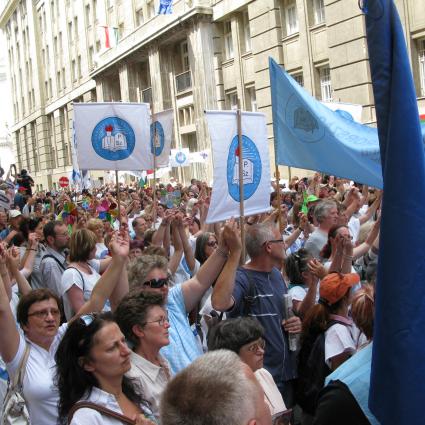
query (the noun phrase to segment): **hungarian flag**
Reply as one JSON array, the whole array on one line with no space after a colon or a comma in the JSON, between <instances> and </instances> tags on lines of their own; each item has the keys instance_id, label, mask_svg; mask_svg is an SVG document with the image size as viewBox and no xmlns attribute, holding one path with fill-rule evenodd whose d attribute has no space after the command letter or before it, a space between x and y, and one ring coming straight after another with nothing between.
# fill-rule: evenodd
<instances>
[{"instance_id":1,"label":"hungarian flag","mask_svg":"<svg viewBox=\"0 0 425 425\"><path fill-rule=\"evenodd\" d=\"M118 28L114 27L102 26L103 32L104 44L104 48L107 49L114 47L116 47L118 43Z\"/></svg>"}]
</instances>

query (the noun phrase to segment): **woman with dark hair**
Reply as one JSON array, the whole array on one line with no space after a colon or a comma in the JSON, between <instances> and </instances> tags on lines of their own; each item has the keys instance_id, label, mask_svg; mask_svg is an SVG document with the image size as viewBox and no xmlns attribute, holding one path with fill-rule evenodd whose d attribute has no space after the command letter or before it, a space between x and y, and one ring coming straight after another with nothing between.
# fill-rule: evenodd
<instances>
[{"instance_id":1,"label":"woman with dark hair","mask_svg":"<svg viewBox=\"0 0 425 425\"><path fill-rule=\"evenodd\" d=\"M113 424L118 422L111 415L101 410L105 408L135 421L135 424L146 425L153 423L146 418L151 416L150 408L143 402L142 395L137 393L134 385L130 379L124 376L131 366L130 359L131 350L127 346L124 336L115 322L111 313L89 314L82 316L70 324L58 347L55 358L57 367L57 385L59 392L59 418L65 424L67 419L69 425L92 424ZM90 403L79 406L79 402Z\"/></svg>"},{"instance_id":2,"label":"woman with dark hair","mask_svg":"<svg viewBox=\"0 0 425 425\"><path fill-rule=\"evenodd\" d=\"M70 239L69 265L62 275L60 286L64 303L65 315L68 321L81 307L90 297L91 292L99 279L101 274L107 267L111 259L110 257L100 260L95 259L97 238L93 232L84 228L73 232Z\"/></svg>"},{"instance_id":3,"label":"woman with dark hair","mask_svg":"<svg viewBox=\"0 0 425 425\"><path fill-rule=\"evenodd\" d=\"M136 290L124 297L115 313L116 321L127 340L131 342L133 349L131 353L131 369L126 375L134 379L138 383L145 398L150 404L155 417L159 420L159 407L161 395L170 379L170 368L167 360L160 355L160 349L169 344L169 330L170 326L167 312L164 307L164 301L161 294L147 292L142 290Z\"/></svg>"},{"instance_id":4,"label":"woman with dark hair","mask_svg":"<svg viewBox=\"0 0 425 425\"><path fill-rule=\"evenodd\" d=\"M222 321L215 325L211 330L208 345L209 350L214 350L225 349L230 350L238 354L241 360L251 368L263 389L266 403L269 406L271 414L275 424L280 423L278 419L286 409L283 399L271 375L267 370L263 368L263 362L265 349L264 330L262 326L255 318L249 317L239 317L239 318Z\"/></svg>"},{"instance_id":5,"label":"woman with dark hair","mask_svg":"<svg viewBox=\"0 0 425 425\"><path fill-rule=\"evenodd\" d=\"M209 232L205 232L197 236L196 240L195 255L196 260L198 260L201 265L208 259L210 255L214 252L218 245L217 239L214 233Z\"/></svg>"},{"instance_id":6,"label":"woman with dark hair","mask_svg":"<svg viewBox=\"0 0 425 425\"><path fill-rule=\"evenodd\" d=\"M324 268L318 260L313 258L311 254L305 249L302 248L285 258L284 263L285 272L289 280L288 292L292 297L293 309L295 313L301 317L305 316L309 310L318 300L318 294L317 290L319 280L327 274Z\"/></svg>"}]
</instances>

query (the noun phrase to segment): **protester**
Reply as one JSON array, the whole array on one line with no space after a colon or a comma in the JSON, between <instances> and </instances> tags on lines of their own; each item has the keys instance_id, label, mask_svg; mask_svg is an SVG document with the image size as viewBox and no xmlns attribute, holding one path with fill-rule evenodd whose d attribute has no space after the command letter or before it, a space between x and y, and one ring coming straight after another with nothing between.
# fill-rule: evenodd
<instances>
[{"instance_id":1,"label":"protester","mask_svg":"<svg viewBox=\"0 0 425 425\"><path fill-rule=\"evenodd\" d=\"M124 374L130 370L130 350L127 345L124 336L115 322L111 313L104 313L99 315L91 313L82 316L70 323L57 349L55 357L57 368L59 396L59 416L64 421L67 417L69 425L92 424L103 424L117 422L98 408L106 408L134 420L136 425L152 425L152 415L148 405L144 402L142 393L138 392L139 388ZM89 403L77 409L79 402L90 402Z\"/></svg>"},{"instance_id":2,"label":"protester","mask_svg":"<svg viewBox=\"0 0 425 425\"><path fill-rule=\"evenodd\" d=\"M20 174L17 177L17 184L21 187L25 189L25 194L29 195L31 198L32 194L32 188L34 185L34 181L32 178L25 169L22 169Z\"/></svg>"},{"instance_id":3,"label":"protester","mask_svg":"<svg viewBox=\"0 0 425 425\"><path fill-rule=\"evenodd\" d=\"M281 395L269 372L263 368L263 363L265 347L264 330L261 325L256 319L249 317L240 317L242 318L230 319L218 323L211 331L211 336L208 343L209 350L225 349L230 350L238 354L242 361L250 367L263 389L265 401L269 408L274 424L280 423L279 418L286 409Z\"/></svg>"},{"instance_id":4,"label":"protester","mask_svg":"<svg viewBox=\"0 0 425 425\"><path fill-rule=\"evenodd\" d=\"M104 237L104 225L101 219L92 218L88 221L86 225L87 229L92 231L96 236L96 248L95 259L101 259L105 258L108 254L108 248L105 244Z\"/></svg>"},{"instance_id":5,"label":"protester","mask_svg":"<svg viewBox=\"0 0 425 425\"><path fill-rule=\"evenodd\" d=\"M264 401L264 394L251 369L239 359L236 354L226 350L218 350L206 354L195 361L171 380L166 389L162 399L161 408L161 425L168 425L182 424L189 425L215 425L219 424L246 425L272 425L270 412Z\"/></svg>"},{"instance_id":6,"label":"protester","mask_svg":"<svg viewBox=\"0 0 425 425\"><path fill-rule=\"evenodd\" d=\"M97 236L91 231L83 228L73 232L70 239L69 264L67 268L62 274L60 286L60 295L63 299L66 320L70 320L75 314L89 298L93 289L100 277L100 274L105 271L110 262L111 257L101 260L96 260L95 257Z\"/></svg>"},{"instance_id":7,"label":"protester","mask_svg":"<svg viewBox=\"0 0 425 425\"><path fill-rule=\"evenodd\" d=\"M238 268L240 256L240 240L235 239L229 247L231 255L227 264L229 270L225 269L232 279L223 280L219 278L214 287L212 297L212 305L215 310L226 312L229 317L250 316L258 318L265 331L264 338L266 342L266 347L264 359L264 366L272 375L282 395L287 407L293 407L293 381L296 377L296 358L295 353L289 351L288 338L288 333L299 333L301 329L301 320L295 316L284 321L282 305L283 295L287 293L287 288L284 282L280 271L285 255L285 245L278 228L272 223L251 225L246 234L246 249L251 261L242 267ZM225 236L227 230L222 231Z\"/></svg>"},{"instance_id":8,"label":"protester","mask_svg":"<svg viewBox=\"0 0 425 425\"><path fill-rule=\"evenodd\" d=\"M161 395L171 377L169 364L159 353L160 349L169 344L169 324L167 312L164 308L163 297L159 294L151 293L139 290L128 294L120 303L115 313L115 319L126 338L132 345L133 349L130 355L131 363L131 369L126 374L141 391L146 401L148 401L155 417L159 420L159 407Z\"/></svg>"},{"instance_id":9,"label":"protester","mask_svg":"<svg viewBox=\"0 0 425 425\"><path fill-rule=\"evenodd\" d=\"M68 326L66 323L60 326L60 299L55 293L48 289L40 289L34 290L21 297L17 309L17 320L21 327L22 333L18 331L9 303L3 280L0 280L0 355L6 363L8 375L13 378L19 369L19 365L27 349L29 353L23 384L23 395L27 404L32 425L56 424L58 417L57 405L59 399L57 387L54 385L55 363L54 357L60 342ZM124 235L117 235L111 243L113 254L113 258L111 264L94 289L90 298L79 311L79 315L101 310L106 300L114 293L117 297L114 305L119 302L122 291L117 289L119 285L126 284L120 280L125 262L128 255L128 238Z\"/></svg>"}]
</instances>

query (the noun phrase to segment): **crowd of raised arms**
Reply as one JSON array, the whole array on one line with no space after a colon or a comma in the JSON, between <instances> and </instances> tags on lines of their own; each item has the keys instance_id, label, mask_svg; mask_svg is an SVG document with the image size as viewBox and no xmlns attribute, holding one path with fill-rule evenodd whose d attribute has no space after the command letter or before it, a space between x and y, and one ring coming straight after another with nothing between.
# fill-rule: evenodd
<instances>
[{"instance_id":1,"label":"crowd of raised arms","mask_svg":"<svg viewBox=\"0 0 425 425\"><path fill-rule=\"evenodd\" d=\"M6 400L2 421L11 424L10 395L14 381L21 380L20 392L27 408L30 425L162 424L167 425L365 424L370 423L367 412L340 370L351 373L350 363L371 346L373 337L374 289L378 257L381 191L351 182L317 173L309 178L292 178L285 186L270 185L270 212L244 218L245 247L243 251L239 219L211 224L206 223L212 188L194 178L187 186L174 181L149 187L137 183L105 186L79 191L65 190L33 193L33 179L23 169L16 181L16 194L10 181L0 182L0 193L11 198L11 207L0 212L0 309L1 401Z\"/></svg>"}]
</instances>

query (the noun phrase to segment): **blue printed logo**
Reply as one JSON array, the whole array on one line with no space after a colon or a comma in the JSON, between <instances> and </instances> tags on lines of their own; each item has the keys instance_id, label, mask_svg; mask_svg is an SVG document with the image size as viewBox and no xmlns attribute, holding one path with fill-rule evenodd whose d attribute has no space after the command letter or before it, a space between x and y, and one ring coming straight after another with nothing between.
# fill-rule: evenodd
<instances>
[{"instance_id":1,"label":"blue printed logo","mask_svg":"<svg viewBox=\"0 0 425 425\"><path fill-rule=\"evenodd\" d=\"M337 115L349 121L355 122L354 121L354 119L352 115L347 111L339 109L338 109L334 111Z\"/></svg>"},{"instance_id":2,"label":"blue printed logo","mask_svg":"<svg viewBox=\"0 0 425 425\"><path fill-rule=\"evenodd\" d=\"M150 129L151 149L151 153L155 155L156 156L160 156L164 148L164 142L165 144L164 135L164 131L162 126L160 122L156 121L151 124Z\"/></svg>"},{"instance_id":3,"label":"blue printed logo","mask_svg":"<svg viewBox=\"0 0 425 425\"><path fill-rule=\"evenodd\" d=\"M186 160L186 156L184 152L180 151L176 153L175 158L176 162L179 164L183 164Z\"/></svg>"},{"instance_id":4,"label":"blue printed logo","mask_svg":"<svg viewBox=\"0 0 425 425\"><path fill-rule=\"evenodd\" d=\"M100 121L93 130L91 138L93 148L98 155L104 159L112 161L123 160L129 157L133 152L135 145L135 135L131 126L123 119L116 117L109 117Z\"/></svg>"},{"instance_id":5,"label":"blue printed logo","mask_svg":"<svg viewBox=\"0 0 425 425\"><path fill-rule=\"evenodd\" d=\"M260 183L262 174L262 164L259 152L255 144L251 139L244 135L243 134L242 139L243 176L244 200L249 199L256 191ZM236 202L240 202L239 183L239 157L238 136L235 136L230 145L227 163L227 176L228 190L230 195Z\"/></svg>"},{"instance_id":6,"label":"blue printed logo","mask_svg":"<svg viewBox=\"0 0 425 425\"><path fill-rule=\"evenodd\" d=\"M311 111L306 108L300 101L296 95L291 95L288 100L285 109L285 120L288 127L295 137L302 142L309 143L315 143L321 140L325 135L325 129L322 123L316 118L314 116Z\"/></svg>"}]
</instances>

